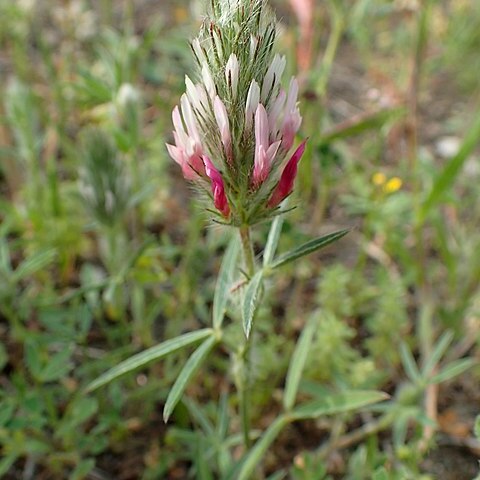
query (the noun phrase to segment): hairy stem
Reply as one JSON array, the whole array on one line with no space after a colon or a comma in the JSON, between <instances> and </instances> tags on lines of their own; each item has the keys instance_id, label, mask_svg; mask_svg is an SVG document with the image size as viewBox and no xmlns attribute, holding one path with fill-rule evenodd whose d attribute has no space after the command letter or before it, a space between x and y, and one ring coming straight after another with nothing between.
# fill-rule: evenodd
<instances>
[{"instance_id":1,"label":"hairy stem","mask_svg":"<svg viewBox=\"0 0 480 480\"><path fill-rule=\"evenodd\" d=\"M255 267L253 247L250 234L250 230L249 226L242 226L239 230L242 244L243 254L246 272L249 278L253 276L255 272Z\"/></svg>"},{"instance_id":2,"label":"hairy stem","mask_svg":"<svg viewBox=\"0 0 480 480\"><path fill-rule=\"evenodd\" d=\"M240 413L245 449L247 450L251 447L250 432L251 428L250 413L250 356L251 338L254 336L252 331L248 338L244 338L244 344L241 351L241 369L242 367L241 378L238 387L239 391ZM248 277L252 278L255 272L254 252L250 234L250 228L247 226L243 226L239 229L242 245L245 268Z\"/></svg>"}]
</instances>

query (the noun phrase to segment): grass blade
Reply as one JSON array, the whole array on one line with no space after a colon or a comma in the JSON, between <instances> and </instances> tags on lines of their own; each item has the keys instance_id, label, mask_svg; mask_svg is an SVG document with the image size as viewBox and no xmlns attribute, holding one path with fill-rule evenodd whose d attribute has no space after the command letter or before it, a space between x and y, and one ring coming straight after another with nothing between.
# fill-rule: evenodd
<instances>
[{"instance_id":1,"label":"grass blade","mask_svg":"<svg viewBox=\"0 0 480 480\"><path fill-rule=\"evenodd\" d=\"M106 372L88 385L85 390L86 393L91 392L122 376L139 368L143 367L152 362L160 359L176 351L212 335L212 329L203 329L196 331L187 333L178 337L166 341L160 344L150 348L133 356L122 362Z\"/></svg>"},{"instance_id":2,"label":"grass blade","mask_svg":"<svg viewBox=\"0 0 480 480\"><path fill-rule=\"evenodd\" d=\"M248 480L252 478L252 474L270 446L280 433L290 421L287 417L282 415L276 418L276 419L268 428L262 436L248 453L236 478L238 480Z\"/></svg>"},{"instance_id":3,"label":"grass blade","mask_svg":"<svg viewBox=\"0 0 480 480\"><path fill-rule=\"evenodd\" d=\"M278 244L283 224L283 215L278 215L280 216L275 217L273 221L269 232L268 237L263 256L263 265L266 266L270 264L273 260Z\"/></svg>"},{"instance_id":4,"label":"grass blade","mask_svg":"<svg viewBox=\"0 0 480 480\"><path fill-rule=\"evenodd\" d=\"M243 326L246 337L248 338L250 334L254 317L258 307L260 297L259 294L262 285L263 275L263 271L261 270L256 273L250 281L246 290L243 305L242 311L243 317Z\"/></svg>"},{"instance_id":5,"label":"grass blade","mask_svg":"<svg viewBox=\"0 0 480 480\"><path fill-rule=\"evenodd\" d=\"M196 442L196 446L194 464L196 467L196 477L199 480L213 480L213 474L211 470L211 464L205 450L205 442L202 442L200 435Z\"/></svg>"},{"instance_id":6,"label":"grass blade","mask_svg":"<svg viewBox=\"0 0 480 480\"><path fill-rule=\"evenodd\" d=\"M347 234L350 231L346 229L317 238L305 243L299 247L279 256L270 266L272 269L277 268L325 247L330 244L338 240Z\"/></svg>"},{"instance_id":7,"label":"grass blade","mask_svg":"<svg viewBox=\"0 0 480 480\"><path fill-rule=\"evenodd\" d=\"M475 359L468 358L458 360L451 363L447 366L439 373L433 376L428 382L434 384L442 383L455 377L461 374L467 370L471 368L478 363Z\"/></svg>"},{"instance_id":8,"label":"grass blade","mask_svg":"<svg viewBox=\"0 0 480 480\"><path fill-rule=\"evenodd\" d=\"M338 393L333 393L325 396L321 399L313 401L301 406L297 407L292 413L296 420L309 419L314 419L324 415L330 415L343 413L358 409L387 399L389 397L385 393L376 391L346 391Z\"/></svg>"},{"instance_id":9,"label":"grass blade","mask_svg":"<svg viewBox=\"0 0 480 480\"><path fill-rule=\"evenodd\" d=\"M228 402L228 396L226 393L222 393L219 404L218 408L217 419L217 423L216 434L218 439L223 439L227 436L228 432L229 421Z\"/></svg>"},{"instance_id":10,"label":"grass blade","mask_svg":"<svg viewBox=\"0 0 480 480\"><path fill-rule=\"evenodd\" d=\"M388 474L387 471L384 467L380 467L373 475L373 476L372 480L389 480Z\"/></svg>"},{"instance_id":11,"label":"grass blade","mask_svg":"<svg viewBox=\"0 0 480 480\"><path fill-rule=\"evenodd\" d=\"M292 409L294 405L302 375L313 338L317 324L317 322L312 318L303 330L297 344L290 363L286 379L286 385L283 400L284 409L288 411Z\"/></svg>"},{"instance_id":12,"label":"grass blade","mask_svg":"<svg viewBox=\"0 0 480 480\"><path fill-rule=\"evenodd\" d=\"M38 253L23 261L18 267L15 271L12 276L12 281L17 282L43 269L49 265L55 259L56 253L54 249L51 249Z\"/></svg>"},{"instance_id":13,"label":"grass blade","mask_svg":"<svg viewBox=\"0 0 480 480\"><path fill-rule=\"evenodd\" d=\"M183 399L183 403L186 407L189 412L190 416L194 419L201 428L206 436L214 435L214 427L204 411L198 406L196 402L188 398Z\"/></svg>"},{"instance_id":14,"label":"grass blade","mask_svg":"<svg viewBox=\"0 0 480 480\"><path fill-rule=\"evenodd\" d=\"M406 344L402 342L400 346L400 353L402 364L407 375L412 382L417 383L421 382L422 378L421 376L414 358L409 348Z\"/></svg>"},{"instance_id":15,"label":"grass blade","mask_svg":"<svg viewBox=\"0 0 480 480\"><path fill-rule=\"evenodd\" d=\"M362 113L347 120L325 132L320 138L321 144L329 143L335 140L347 138L364 133L366 131L373 129L379 129L388 122L389 122L403 116L405 110L398 108L394 108L390 109L384 109L372 112Z\"/></svg>"},{"instance_id":16,"label":"grass blade","mask_svg":"<svg viewBox=\"0 0 480 480\"><path fill-rule=\"evenodd\" d=\"M217 341L216 337L212 336L204 341L190 357L185 364L173 386L169 393L164 407L163 416L164 421L167 422L176 405L181 398L188 383L199 368Z\"/></svg>"},{"instance_id":17,"label":"grass blade","mask_svg":"<svg viewBox=\"0 0 480 480\"><path fill-rule=\"evenodd\" d=\"M425 364L422 372L424 377L427 378L430 376L451 343L453 339L454 335L452 331L446 331L441 337L437 343L433 351Z\"/></svg>"},{"instance_id":18,"label":"grass blade","mask_svg":"<svg viewBox=\"0 0 480 480\"><path fill-rule=\"evenodd\" d=\"M430 210L441 201L444 194L452 187L464 164L480 141L480 115L478 115L466 136L458 153L450 160L442 171L435 180L432 189L422 206L419 213L419 223L422 224Z\"/></svg>"},{"instance_id":19,"label":"grass blade","mask_svg":"<svg viewBox=\"0 0 480 480\"><path fill-rule=\"evenodd\" d=\"M222 325L228 300L239 253L239 239L234 235L225 253L221 266L215 289L215 292L213 302L213 329L219 329Z\"/></svg>"}]
</instances>

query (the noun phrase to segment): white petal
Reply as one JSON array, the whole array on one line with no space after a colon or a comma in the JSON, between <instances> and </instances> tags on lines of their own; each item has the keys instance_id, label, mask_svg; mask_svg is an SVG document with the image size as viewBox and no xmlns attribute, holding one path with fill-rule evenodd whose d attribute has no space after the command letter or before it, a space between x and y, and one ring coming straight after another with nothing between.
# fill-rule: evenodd
<instances>
[{"instance_id":1,"label":"white petal","mask_svg":"<svg viewBox=\"0 0 480 480\"><path fill-rule=\"evenodd\" d=\"M231 138L229 124L228 115L225 106L221 100L217 95L214 101L214 112L217 123L220 130L222 142L227 149L231 144Z\"/></svg>"},{"instance_id":2,"label":"white petal","mask_svg":"<svg viewBox=\"0 0 480 480\"><path fill-rule=\"evenodd\" d=\"M212 100L213 101L216 95L216 88L208 66L205 63L202 68L202 78L207 92Z\"/></svg>"},{"instance_id":3,"label":"white petal","mask_svg":"<svg viewBox=\"0 0 480 480\"><path fill-rule=\"evenodd\" d=\"M287 112L291 112L296 109L296 107L298 96L299 87L296 78L292 77L289 88L288 97L286 105L286 110Z\"/></svg>"},{"instance_id":4,"label":"white petal","mask_svg":"<svg viewBox=\"0 0 480 480\"><path fill-rule=\"evenodd\" d=\"M201 65L203 65L207 64L207 60L205 56L204 52L200 44L200 42L198 38L197 38L192 41L192 47L198 60Z\"/></svg>"},{"instance_id":5,"label":"white petal","mask_svg":"<svg viewBox=\"0 0 480 480\"><path fill-rule=\"evenodd\" d=\"M188 135L196 142L200 143L200 136L197 128L196 121L192 108L186 94L183 94L181 98L182 113L185 124L187 128Z\"/></svg>"},{"instance_id":6,"label":"white petal","mask_svg":"<svg viewBox=\"0 0 480 480\"><path fill-rule=\"evenodd\" d=\"M271 132L275 134L280 127L281 119L284 108L285 102L287 97L285 91L282 89L273 103L269 111L269 127Z\"/></svg>"},{"instance_id":7,"label":"white petal","mask_svg":"<svg viewBox=\"0 0 480 480\"><path fill-rule=\"evenodd\" d=\"M245 114L246 115L245 119L247 128L251 128L252 121L258 106L260 98L260 88L257 82L253 80L250 86L247 96Z\"/></svg>"},{"instance_id":8,"label":"white petal","mask_svg":"<svg viewBox=\"0 0 480 480\"><path fill-rule=\"evenodd\" d=\"M279 83L284 70L286 65L286 60L285 56L281 56L276 54L265 76L262 86L261 98L264 103L266 101L271 91L274 90Z\"/></svg>"},{"instance_id":9,"label":"white petal","mask_svg":"<svg viewBox=\"0 0 480 480\"><path fill-rule=\"evenodd\" d=\"M232 53L230 56L225 69L225 73L227 85L231 82L231 87L232 97L235 98L237 93L239 76L239 63L236 55Z\"/></svg>"},{"instance_id":10,"label":"white petal","mask_svg":"<svg viewBox=\"0 0 480 480\"><path fill-rule=\"evenodd\" d=\"M269 129L267 112L262 104L259 104L256 111L255 118L255 134L256 146L257 150L261 145L266 151L269 146Z\"/></svg>"},{"instance_id":11,"label":"white petal","mask_svg":"<svg viewBox=\"0 0 480 480\"><path fill-rule=\"evenodd\" d=\"M183 164L184 159L182 150L172 145L168 144L166 144L167 149L170 156L174 161L181 165Z\"/></svg>"},{"instance_id":12,"label":"white petal","mask_svg":"<svg viewBox=\"0 0 480 480\"><path fill-rule=\"evenodd\" d=\"M177 147L185 148L188 140L188 136L186 132L178 106L176 106L172 113L172 119L175 129L174 135L176 140Z\"/></svg>"},{"instance_id":13,"label":"white petal","mask_svg":"<svg viewBox=\"0 0 480 480\"><path fill-rule=\"evenodd\" d=\"M271 165L277 153L282 142L278 141L271 144L266 153L269 165Z\"/></svg>"}]
</instances>

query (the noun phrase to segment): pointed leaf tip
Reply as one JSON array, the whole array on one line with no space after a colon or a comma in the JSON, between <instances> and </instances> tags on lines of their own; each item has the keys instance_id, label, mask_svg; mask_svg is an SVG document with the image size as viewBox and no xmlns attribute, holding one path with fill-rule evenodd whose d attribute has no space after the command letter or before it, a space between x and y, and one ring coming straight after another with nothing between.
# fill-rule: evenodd
<instances>
[{"instance_id":1,"label":"pointed leaf tip","mask_svg":"<svg viewBox=\"0 0 480 480\"><path fill-rule=\"evenodd\" d=\"M206 339L193 353L189 358L182 369L169 393L164 407L163 416L164 423L167 423L175 407L181 398L190 380L200 367L218 340L213 336Z\"/></svg>"},{"instance_id":2,"label":"pointed leaf tip","mask_svg":"<svg viewBox=\"0 0 480 480\"><path fill-rule=\"evenodd\" d=\"M281 255L275 259L271 265L271 268L274 269L284 265L316 251L325 247L345 236L351 230L347 229L344 229L309 241L300 246Z\"/></svg>"},{"instance_id":3,"label":"pointed leaf tip","mask_svg":"<svg viewBox=\"0 0 480 480\"><path fill-rule=\"evenodd\" d=\"M253 276L248 285L245 294L242 311L243 317L243 326L246 337L248 338L250 334L252 327L253 322L259 303L259 295L262 284L263 278L263 271L261 270Z\"/></svg>"}]
</instances>

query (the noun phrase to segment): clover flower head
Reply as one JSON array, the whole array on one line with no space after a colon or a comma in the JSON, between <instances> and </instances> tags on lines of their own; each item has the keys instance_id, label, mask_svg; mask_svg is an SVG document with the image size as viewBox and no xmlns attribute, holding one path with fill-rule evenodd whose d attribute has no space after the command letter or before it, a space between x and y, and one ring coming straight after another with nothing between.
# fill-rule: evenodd
<instances>
[{"instance_id":1,"label":"clover flower head","mask_svg":"<svg viewBox=\"0 0 480 480\"><path fill-rule=\"evenodd\" d=\"M184 177L195 184L213 204L221 222L238 226L254 224L276 213L282 201L292 192L298 164L305 150L305 141L294 150L295 138L302 121L298 106L299 83L292 77L287 89L282 88L282 77L286 67L286 58L273 52L276 33L276 19L265 0L212 0L211 6L198 35L190 45L197 63L197 74L194 81L186 76L186 93L180 98L180 105L175 107L172 114L174 144L167 144L168 153L181 167Z\"/></svg>"}]
</instances>

